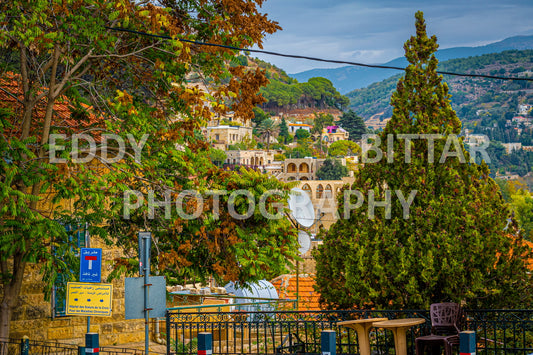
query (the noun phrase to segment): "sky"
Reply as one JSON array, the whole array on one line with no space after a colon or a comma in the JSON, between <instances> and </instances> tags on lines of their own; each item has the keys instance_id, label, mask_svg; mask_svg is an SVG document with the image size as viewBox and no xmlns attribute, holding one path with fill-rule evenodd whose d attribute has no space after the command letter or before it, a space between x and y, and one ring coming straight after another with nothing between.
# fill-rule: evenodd
<instances>
[{"instance_id":1,"label":"sky","mask_svg":"<svg viewBox=\"0 0 533 355\"><path fill-rule=\"evenodd\" d=\"M387 62L403 55L403 44L414 32L415 12L419 10L423 11L427 26L428 34L437 36L440 49L464 46L479 46L499 41L509 37L520 35L533 35L533 0L365 0L265 0L261 9L261 13L267 13L269 18L277 22L284 29L266 37L263 44L264 50L282 53L372 64ZM253 53L252 55L280 67L288 73L296 73L315 68L332 68L344 65L317 62L300 59L292 59Z\"/></svg>"}]
</instances>

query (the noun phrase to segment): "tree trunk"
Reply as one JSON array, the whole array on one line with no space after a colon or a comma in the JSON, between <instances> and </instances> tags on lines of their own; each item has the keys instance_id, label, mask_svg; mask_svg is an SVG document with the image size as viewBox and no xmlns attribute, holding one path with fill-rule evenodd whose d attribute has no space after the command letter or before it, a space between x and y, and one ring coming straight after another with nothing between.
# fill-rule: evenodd
<instances>
[{"instance_id":1,"label":"tree trunk","mask_svg":"<svg viewBox=\"0 0 533 355\"><path fill-rule=\"evenodd\" d=\"M22 253L16 253L13 258L13 274L10 281L3 284L3 297L0 306L0 339L5 339L9 338L10 330L10 322L12 318L13 311L16 305L18 296L20 295L25 269L26 262L22 261L23 257ZM4 275L10 271L6 269L8 261L1 261L1 271Z\"/></svg>"},{"instance_id":2,"label":"tree trunk","mask_svg":"<svg viewBox=\"0 0 533 355\"><path fill-rule=\"evenodd\" d=\"M9 325L11 320L13 308L13 301L12 292L9 286L6 286L4 290L4 296L2 301L0 304L0 339L5 339L9 338L9 333L10 329ZM3 355L1 351L0 354Z\"/></svg>"}]
</instances>

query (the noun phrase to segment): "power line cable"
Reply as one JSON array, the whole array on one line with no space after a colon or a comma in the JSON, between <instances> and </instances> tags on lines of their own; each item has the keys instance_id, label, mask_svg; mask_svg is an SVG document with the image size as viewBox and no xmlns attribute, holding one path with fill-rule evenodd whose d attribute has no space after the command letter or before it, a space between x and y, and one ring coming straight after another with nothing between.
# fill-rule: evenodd
<instances>
[{"instance_id":1,"label":"power line cable","mask_svg":"<svg viewBox=\"0 0 533 355\"><path fill-rule=\"evenodd\" d=\"M191 40L176 38L178 40L182 42L203 46L217 47L240 51L278 56L297 59L302 59L323 62L338 64L344 64L363 67L382 69L388 69L404 71L407 69L400 67L383 65L369 64L347 61L328 59L306 56L289 54L255 49L249 49L226 45ZM493 79L519 81L533 81L533 78L528 78L508 77L480 74L471 74L442 71L437 70L437 73L445 75ZM125 32L162 39L176 39L172 37L164 35L158 35L117 27L111 27L105 26L105 28L116 31Z\"/></svg>"}]
</instances>

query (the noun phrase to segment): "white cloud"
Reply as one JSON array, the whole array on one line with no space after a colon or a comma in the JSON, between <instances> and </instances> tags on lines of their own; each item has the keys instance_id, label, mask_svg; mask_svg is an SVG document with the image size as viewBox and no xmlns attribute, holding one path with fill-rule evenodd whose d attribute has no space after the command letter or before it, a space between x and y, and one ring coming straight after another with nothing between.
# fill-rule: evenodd
<instances>
[{"instance_id":1,"label":"white cloud","mask_svg":"<svg viewBox=\"0 0 533 355\"><path fill-rule=\"evenodd\" d=\"M429 33L437 35L441 48L486 44L519 34L533 34L533 2L529 0L509 0L504 3L498 0L452 0L447 2L422 0L399 1L395 0L376 0L372 2L353 0L268 0L264 3L263 12L268 12L270 18L279 22L284 30L267 37L264 43L264 49L270 51L323 58L370 63L382 63L403 55L403 44L414 32L414 13L418 10L424 11ZM314 68L331 68L339 65L269 56L259 56L291 73L298 72Z\"/></svg>"}]
</instances>

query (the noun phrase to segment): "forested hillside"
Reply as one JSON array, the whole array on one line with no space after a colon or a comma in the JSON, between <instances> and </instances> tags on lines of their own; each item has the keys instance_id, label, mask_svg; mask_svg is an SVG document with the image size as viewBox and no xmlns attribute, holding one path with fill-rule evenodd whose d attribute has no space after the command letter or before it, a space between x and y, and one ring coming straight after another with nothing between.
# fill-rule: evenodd
<instances>
[{"instance_id":1,"label":"forested hillside","mask_svg":"<svg viewBox=\"0 0 533 355\"><path fill-rule=\"evenodd\" d=\"M388 69L379 69L356 66L345 66L345 67L326 69L314 69L290 75L292 77L302 82L312 77L324 77L331 80L336 89L345 94L354 90L363 88L375 82L378 82L398 73L398 70ZM498 42L476 47L455 47L438 50L435 55L439 61L444 61L457 58L467 58L473 56L479 56L490 53L497 53L512 50L522 50L533 49L533 36L515 36ZM386 63L382 65L397 67L405 67L407 63L406 59L402 56Z\"/></svg>"},{"instance_id":2,"label":"forested hillside","mask_svg":"<svg viewBox=\"0 0 533 355\"><path fill-rule=\"evenodd\" d=\"M310 78L307 82L300 83L295 79L291 78L282 70L270 64L258 59L253 59L253 63L261 68L266 70L266 74L270 82L266 87L261 88L260 92L267 101L262 105L262 109L274 112L279 112L280 110L310 108L317 108L322 109L333 108L344 110L349 105L349 99L345 96L340 94L328 79L319 77ZM253 65L251 60L250 65Z\"/></svg>"},{"instance_id":3,"label":"forested hillside","mask_svg":"<svg viewBox=\"0 0 533 355\"><path fill-rule=\"evenodd\" d=\"M463 128L474 134L484 134L492 141L489 151L492 161L491 170L502 174L509 173L524 175L531 171L533 166L533 151L518 150L507 155L503 143L519 143L524 146L533 146L533 111L529 105L533 105L533 81L516 81L444 75L444 80L448 83L452 97L451 102L463 124ZM533 50L513 51L499 53L445 61L439 64L439 70L459 73L493 75L507 77L533 77ZM389 104L391 95L401 74L392 77L364 88L353 91L347 94L350 99L350 107L360 116L367 119L378 115L382 121L392 116L392 108ZM525 105L521 113L520 105Z\"/></svg>"},{"instance_id":4,"label":"forested hillside","mask_svg":"<svg viewBox=\"0 0 533 355\"><path fill-rule=\"evenodd\" d=\"M533 83L524 81L517 82L489 79L463 77L444 75L444 80L448 83L452 97L452 105L464 122L477 121L481 118L475 114L477 110L498 106L502 108L507 108L511 111L516 111L516 102L533 100ZM444 61L439 64L439 70L444 71L472 74L485 74L503 76L512 76L516 77L528 75L533 77L533 50L517 51L513 50L492 54ZM347 94L350 100L349 107L353 109L361 116L366 119L376 114L384 112L383 118L391 117L392 109L389 104L391 94L395 90L397 81L403 74L398 74L382 81L371 85L365 88L355 90Z\"/></svg>"}]
</instances>

